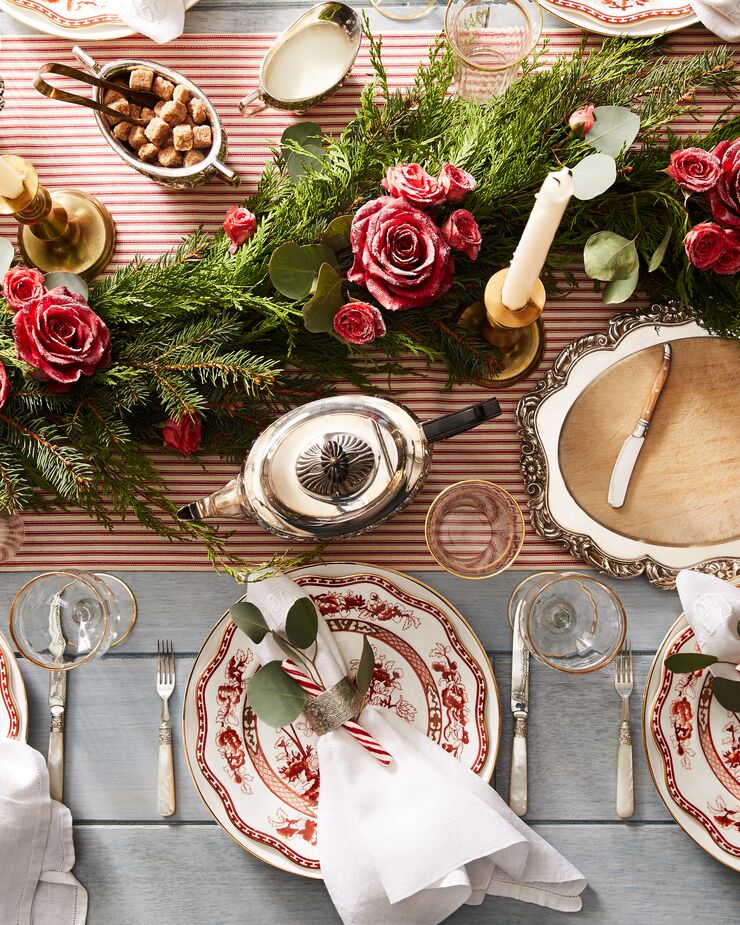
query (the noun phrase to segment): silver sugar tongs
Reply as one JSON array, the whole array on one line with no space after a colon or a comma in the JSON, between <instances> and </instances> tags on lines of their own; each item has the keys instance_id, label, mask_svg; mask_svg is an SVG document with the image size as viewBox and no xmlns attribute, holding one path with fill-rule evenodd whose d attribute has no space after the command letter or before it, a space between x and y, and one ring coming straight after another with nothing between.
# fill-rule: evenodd
<instances>
[{"instance_id":1,"label":"silver sugar tongs","mask_svg":"<svg viewBox=\"0 0 740 925\"><path fill-rule=\"evenodd\" d=\"M147 120L122 113L92 99L55 87L42 77L46 74L57 74L71 78L85 84L115 91L123 94L135 104L152 108L160 99L155 93L147 91L132 91L125 85L99 77L73 67L52 61L40 67L33 85L38 91L49 98L79 105L98 111L117 120L140 126L147 126Z\"/></svg>"}]
</instances>

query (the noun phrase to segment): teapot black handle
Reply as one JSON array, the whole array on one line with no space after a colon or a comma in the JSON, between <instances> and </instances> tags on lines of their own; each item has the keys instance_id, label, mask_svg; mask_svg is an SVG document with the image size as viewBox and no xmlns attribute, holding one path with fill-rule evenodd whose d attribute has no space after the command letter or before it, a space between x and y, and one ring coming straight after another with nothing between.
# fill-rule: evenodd
<instances>
[{"instance_id":1,"label":"teapot black handle","mask_svg":"<svg viewBox=\"0 0 740 925\"><path fill-rule=\"evenodd\" d=\"M501 409L497 399L492 398L471 406L428 421L422 425L427 441L431 444L456 435L468 430L487 420L497 417L501 414Z\"/></svg>"}]
</instances>

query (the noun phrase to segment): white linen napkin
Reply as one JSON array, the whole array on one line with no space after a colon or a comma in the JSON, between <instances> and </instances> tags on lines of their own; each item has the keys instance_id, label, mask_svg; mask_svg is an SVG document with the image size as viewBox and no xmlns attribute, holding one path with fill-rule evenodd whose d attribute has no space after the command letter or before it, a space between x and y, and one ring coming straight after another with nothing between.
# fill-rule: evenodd
<instances>
[{"instance_id":1,"label":"white linen napkin","mask_svg":"<svg viewBox=\"0 0 740 925\"><path fill-rule=\"evenodd\" d=\"M158 43L164 44L180 36L184 29L184 0L106 0L109 11L113 12L127 25Z\"/></svg>"},{"instance_id":2,"label":"white linen napkin","mask_svg":"<svg viewBox=\"0 0 740 925\"><path fill-rule=\"evenodd\" d=\"M704 26L726 42L740 42L740 0L691 0L691 4L696 14Z\"/></svg>"},{"instance_id":3,"label":"white linen napkin","mask_svg":"<svg viewBox=\"0 0 740 925\"><path fill-rule=\"evenodd\" d=\"M321 867L327 889L345 925L437 925L463 904L480 904L487 894L511 897L562 911L579 911L586 880L569 862L524 824L486 783L414 727L387 711L368 705L357 720L395 759L386 768L341 728L318 738L317 751L321 773L317 836ZM306 594L290 579L281 576L248 583L247 599L258 606L271 629L282 629L289 605ZM320 614L316 663L325 684L331 687L346 675L346 666L329 629ZM255 649L261 664L285 657L269 634Z\"/></svg>"},{"instance_id":4,"label":"white linen napkin","mask_svg":"<svg viewBox=\"0 0 740 925\"><path fill-rule=\"evenodd\" d=\"M17 925L84 925L87 913L87 892L71 873L75 858L72 835L72 819L68 807L50 799L47 767L43 757L23 742L0 738L0 921Z\"/></svg>"},{"instance_id":5,"label":"white linen napkin","mask_svg":"<svg viewBox=\"0 0 740 925\"><path fill-rule=\"evenodd\" d=\"M677 575L676 586L687 621L694 631L696 640L702 652L731 663L727 665L712 665L709 669L712 673L736 681L740 680L740 673L732 666L740 664L740 638L738 627L740 620L740 588L714 576L690 570L683 570Z\"/></svg>"}]
</instances>

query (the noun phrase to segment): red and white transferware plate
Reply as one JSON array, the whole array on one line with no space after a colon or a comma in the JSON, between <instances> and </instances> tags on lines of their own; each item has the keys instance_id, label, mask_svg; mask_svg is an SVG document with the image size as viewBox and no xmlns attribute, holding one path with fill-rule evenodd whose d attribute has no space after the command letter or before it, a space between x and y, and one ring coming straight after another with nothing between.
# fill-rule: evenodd
<instances>
[{"instance_id":1,"label":"red and white transferware plate","mask_svg":"<svg viewBox=\"0 0 740 925\"><path fill-rule=\"evenodd\" d=\"M75 40L111 40L131 36L135 32L115 15L115 3L104 0L0 0L0 9L18 21L45 33ZM199 0L186 0L185 9L190 9Z\"/></svg>"},{"instance_id":2,"label":"red and white transferware plate","mask_svg":"<svg viewBox=\"0 0 740 925\"><path fill-rule=\"evenodd\" d=\"M586 30L605 35L617 35L635 37L651 36L678 30L697 23L698 19L691 6L686 0L540 0L542 7L560 18Z\"/></svg>"},{"instance_id":3,"label":"red and white transferware plate","mask_svg":"<svg viewBox=\"0 0 740 925\"><path fill-rule=\"evenodd\" d=\"M0 632L0 738L10 738L25 741L27 737L27 726L28 712L25 688L21 673L13 651Z\"/></svg>"},{"instance_id":4,"label":"red and white transferware plate","mask_svg":"<svg viewBox=\"0 0 740 925\"><path fill-rule=\"evenodd\" d=\"M486 652L463 617L435 591L405 575L390 570L347 562L295 569L290 576L308 592L327 621L349 665L361 653L361 636L369 636L377 661L369 699L415 725L483 778L491 778L499 740L500 717L496 684ZM315 738L301 719L288 728L276 730L257 720L245 702L245 684L257 667L250 640L224 615L208 636L194 664L186 690L183 711L183 739L192 777L208 809L235 841L257 857L283 870L316 879L321 879L316 838L319 769L315 753Z\"/></svg>"},{"instance_id":5,"label":"red and white transferware plate","mask_svg":"<svg viewBox=\"0 0 740 925\"><path fill-rule=\"evenodd\" d=\"M695 842L716 859L740 872L740 716L724 708L714 699L709 682L711 676L707 668L689 675L672 673L663 664L666 657L678 653L699 651L693 631L682 616L669 631L654 660L646 687L643 710L643 730L647 760L656 788L674 819Z\"/></svg>"}]
</instances>

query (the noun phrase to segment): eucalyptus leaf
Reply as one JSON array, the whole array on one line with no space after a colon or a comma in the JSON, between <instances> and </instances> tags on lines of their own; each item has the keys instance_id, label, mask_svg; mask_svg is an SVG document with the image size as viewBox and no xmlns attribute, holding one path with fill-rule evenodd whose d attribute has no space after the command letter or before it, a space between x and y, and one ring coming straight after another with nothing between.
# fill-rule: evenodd
<instances>
[{"instance_id":1,"label":"eucalyptus leaf","mask_svg":"<svg viewBox=\"0 0 740 925\"><path fill-rule=\"evenodd\" d=\"M242 601L233 605L229 612L230 619L256 644L260 643L269 632L269 628L259 608L251 602Z\"/></svg>"},{"instance_id":2,"label":"eucalyptus leaf","mask_svg":"<svg viewBox=\"0 0 740 925\"><path fill-rule=\"evenodd\" d=\"M80 294L86 301L90 292L87 283L78 275L74 273L58 271L45 274L44 280L46 288L50 290L59 287L65 287L71 292Z\"/></svg>"},{"instance_id":3,"label":"eucalyptus leaf","mask_svg":"<svg viewBox=\"0 0 740 925\"><path fill-rule=\"evenodd\" d=\"M324 155L324 149L321 129L316 123L305 121L291 126L286 129L281 138L281 152L285 160L286 170L290 177L296 182L307 172L318 167Z\"/></svg>"},{"instance_id":4,"label":"eucalyptus leaf","mask_svg":"<svg viewBox=\"0 0 740 925\"><path fill-rule=\"evenodd\" d=\"M672 672L677 674L690 673L701 670L717 662L718 658L714 656L701 653L678 653L665 659L665 667Z\"/></svg>"},{"instance_id":5,"label":"eucalyptus leaf","mask_svg":"<svg viewBox=\"0 0 740 925\"><path fill-rule=\"evenodd\" d=\"M269 262L269 273L273 286L282 294L293 300L298 301L307 298L313 289L319 269L323 263L336 263L336 257L331 249L323 245L308 245L302 246L295 242L285 242L274 250Z\"/></svg>"},{"instance_id":6,"label":"eucalyptus leaf","mask_svg":"<svg viewBox=\"0 0 740 925\"><path fill-rule=\"evenodd\" d=\"M315 290L311 298L303 307L304 325L309 332L314 333L329 332L333 330L333 320L338 310L345 302L342 289L343 279L329 263L325 263L320 267Z\"/></svg>"},{"instance_id":7,"label":"eucalyptus leaf","mask_svg":"<svg viewBox=\"0 0 740 925\"><path fill-rule=\"evenodd\" d=\"M314 604L309 598L303 597L295 601L288 610L285 625L285 630L288 641L294 646L300 649L305 650L312 646L316 639L318 627L318 615Z\"/></svg>"},{"instance_id":8,"label":"eucalyptus leaf","mask_svg":"<svg viewBox=\"0 0 740 925\"><path fill-rule=\"evenodd\" d=\"M249 705L258 718L270 726L277 727L289 725L297 719L306 704L307 696L295 680L282 669L280 662L276 660L268 663L258 670L247 683L246 694Z\"/></svg>"},{"instance_id":9,"label":"eucalyptus leaf","mask_svg":"<svg viewBox=\"0 0 740 925\"><path fill-rule=\"evenodd\" d=\"M601 194L611 187L616 180L617 174L616 163L610 155L599 153L595 153L585 156L572 170L574 193L577 199L584 201L592 199Z\"/></svg>"},{"instance_id":10,"label":"eucalyptus leaf","mask_svg":"<svg viewBox=\"0 0 740 925\"><path fill-rule=\"evenodd\" d=\"M0 276L4 276L10 267L14 258L15 250L13 244L6 239L0 237Z\"/></svg>"},{"instance_id":11,"label":"eucalyptus leaf","mask_svg":"<svg viewBox=\"0 0 740 925\"><path fill-rule=\"evenodd\" d=\"M323 263L329 263L333 268L338 269L339 265L334 251L325 244L320 243L316 244L304 245L302 249L312 261L317 273Z\"/></svg>"},{"instance_id":12,"label":"eucalyptus leaf","mask_svg":"<svg viewBox=\"0 0 740 925\"><path fill-rule=\"evenodd\" d=\"M666 230L660 242L650 259L648 267L648 272L651 273L658 269L664 260L673 229L669 226Z\"/></svg>"},{"instance_id":13,"label":"eucalyptus leaf","mask_svg":"<svg viewBox=\"0 0 740 925\"><path fill-rule=\"evenodd\" d=\"M718 677L713 677L712 682L712 687L714 695L719 704L729 711L736 712L740 712L740 681L734 681L726 678Z\"/></svg>"},{"instance_id":14,"label":"eucalyptus leaf","mask_svg":"<svg viewBox=\"0 0 740 925\"><path fill-rule=\"evenodd\" d=\"M375 656L371 645L366 634L363 638L363 645L358 667L355 678L355 685L363 698L370 688L373 677L375 662Z\"/></svg>"},{"instance_id":15,"label":"eucalyptus leaf","mask_svg":"<svg viewBox=\"0 0 740 925\"><path fill-rule=\"evenodd\" d=\"M321 243L332 249L335 253L350 247L350 232L353 220L353 215L341 215L334 219L330 222L321 238Z\"/></svg>"},{"instance_id":16,"label":"eucalyptus leaf","mask_svg":"<svg viewBox=\"0 0 740 925\"><path fill-rule=\"evenodd\" d=\"M630 147L636 139L640 126L640 119L638 115L625 107L615 106L599 106L594 109L595 124L585 137L585 141L597 151L615 157L624 149Z\"/></svg>"},{"instance_id":17,"label":"eucalyptus leaf","mask_svg":"<svg viewBox=\"0 0 740 925\"><path fill-rule=\"evenodd\" d=\"M281 149L284 156L289 152L288 144L301 146L311 140L316 141L320 141L322 137L322 131L320 126L316 123L306 120L287 127L281 137Z\"/></svg>"},{"instance_id":18,"label":"eucalyptus leaf","mask_svg":"<svg viewBox=\"0 0 740 925\"><path fill-rule=\"evenodd\" d=\"M596 232L587 241L584 247L584 268L589 277L603 281L620 280L625 280L632 277L639 267L639 258L635 244L634 239L630 240L610 231Z\"/></svg>"},{"instance_id":19,"label":"eucalyptus leaf","mask_svg":"<svg viewBox=\"0 0 740 925\"><path fill-rule=\"evenodd\" d=\"M602 297L604 304L619 304L627 300L635 292L639 278L639 268L629 277L625 279L617 279L607 282L604 287Z\"/></svg>"}]
</instances>

